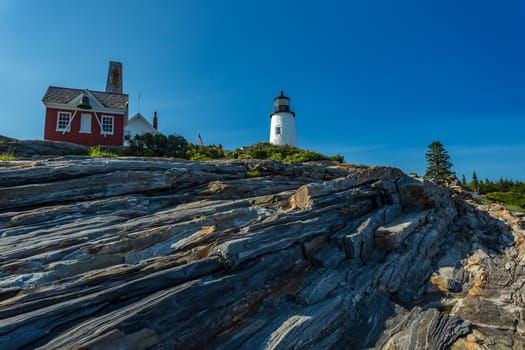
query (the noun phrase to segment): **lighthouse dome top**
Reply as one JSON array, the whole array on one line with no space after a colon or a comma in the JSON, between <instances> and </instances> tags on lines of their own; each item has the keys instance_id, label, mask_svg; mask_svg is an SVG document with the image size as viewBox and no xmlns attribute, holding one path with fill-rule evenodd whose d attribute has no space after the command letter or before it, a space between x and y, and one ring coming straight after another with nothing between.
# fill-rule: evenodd
<instances>
[{"instance_id":1,"label":"lighthouse dome top","mask_svg":"<svg viewBox=\"0 0 525 350\"><path fill-rule=\"evenodd\" d=\"M290 98L286 96L285 97L283 90L281 90L280 93L280 95L274 98L274 101L282 99L283 100L288 100L289 102Z\"/></svg>"}]
</instances>

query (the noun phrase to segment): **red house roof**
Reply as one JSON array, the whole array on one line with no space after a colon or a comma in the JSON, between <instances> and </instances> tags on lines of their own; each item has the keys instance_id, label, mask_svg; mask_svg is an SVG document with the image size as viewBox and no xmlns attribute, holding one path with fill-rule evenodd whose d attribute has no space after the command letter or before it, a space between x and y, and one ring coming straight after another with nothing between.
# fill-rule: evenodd
<instances>
[{"instance_id":1,"label":"red house roof","mask_svg":"<svg viewBox=\"0 0 525 350\"><path fill-rule=\"evenodd\" d=\"M42 100L44 104L50 103L67 104L86 90L67 88L50 86L47 91ZM106 108L117 109L126 109L128 101L128 94L123 94L103 92L87 90L91 94Z\"/></svg>"}]
</instances>

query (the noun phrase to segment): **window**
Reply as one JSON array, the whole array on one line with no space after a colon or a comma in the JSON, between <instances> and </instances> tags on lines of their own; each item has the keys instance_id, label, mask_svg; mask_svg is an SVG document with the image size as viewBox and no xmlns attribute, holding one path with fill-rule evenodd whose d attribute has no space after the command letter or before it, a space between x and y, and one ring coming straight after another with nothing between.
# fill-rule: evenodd
<instances>
[{"instance_id":1,"label":"window","mask_svg":"<svg viewBox=\"0 0 525 350\"><path fill-rule=\"evenodd\" d=\"M275 133L276 135L280 135L281 133L281 128L282 127L279 126L275 127Z\"/></svg>"},{"instance_id":2,"label":"window","mask_svg":"<svg viewBox=\"0 0 525 350\"><path fill-rule=\"evenodd\" d=\"M56 131L70 131L71 116L71 112L58 112L57 116L57 120Z\"/></svg>"},{"instance_id":3,"label":"window","mask_svg":"<svg viewBox=\"0 0 525 350\"><path fill-rule=\"evenodd\" d=\"M114 130L114 117L112 116L107 116L103 115L101 118L101 125L102 127L101 134L113 134Z\"/></svg>"},{"instance_id":4,"label":"window","mask_svg":"<svg viewBox=\"0 0 525 350\"><path fill-rule=\"evenodd\" d=\"M91 114L82 114L81 117L81 121L79 133L91 133Z\"/></svg>"}]
</instances>

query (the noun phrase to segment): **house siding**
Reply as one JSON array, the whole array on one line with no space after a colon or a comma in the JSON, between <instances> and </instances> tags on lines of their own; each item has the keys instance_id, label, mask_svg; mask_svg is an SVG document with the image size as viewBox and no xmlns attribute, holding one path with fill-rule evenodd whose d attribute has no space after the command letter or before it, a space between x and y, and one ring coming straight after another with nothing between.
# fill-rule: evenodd
<instances>
[{"instance_id":1,"label":"house siding","mask_svg":"<svg viewBox=\"0 0 525 350\"><path fill-rule=\"evenodd\" d=\"M125 126L125 130L129 130L130 132L131 138L132 138L137 135L141 135L143 134L150 133L154 134L158 132L156 130L145 122L141 120L136 120L129 123Z\"/></svg>"},{"instance_id":2,"label":"house siding","mask_svg":"<svg viewBox=\"0 0 525 350\"><path fill-rule=\"evenodd\" d=\"M103 145L114 146L119 146L123 145L124 135L124 114L108 113L103 113L97 112L99 121L102 115L114 116L114 127L113 134L101 134L100 125L96 120L93 112L86 110L79 110L76 114L70 126L70 131L56 131L58 112L69 112L73 115L74 111L64 109L46 108L44 139L47 140L69 142L89 146ZM80 133L81 114L90 113L92 117L91 124L91 133Z\"/></svg>"}]
</instances>

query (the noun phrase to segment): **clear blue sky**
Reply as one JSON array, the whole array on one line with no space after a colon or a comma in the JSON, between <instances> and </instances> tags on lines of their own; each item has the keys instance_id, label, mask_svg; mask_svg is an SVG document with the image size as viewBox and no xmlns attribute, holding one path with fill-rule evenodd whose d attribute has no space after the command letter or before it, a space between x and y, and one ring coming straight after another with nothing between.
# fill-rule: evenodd
<instances>
[{"instance_id":1,"label":"clear blue sky","mask_svg":"<svg viewBox=\"0 0 525 350\"><path fill-rule=\"evenodd\" d=\"M497 179L501 177L525 180L525 2L521 0L498 1L420 0L315 1L233 0L116 1L0 0L0 134L22 139L43 139L44 109L41 100L49 85L104 91L109 60L122 61L124 66L124 91L130 95L130 117L139 111L138 97L141 93L140 113L151 119L154 111L159 111L159 129L166 134L178 133L196 144L199 131L207 144L220 144L229 149L268 140L272 101L282 88L295 106L299 147L330 154L341 153L349 163L397 166L407 172L424 173L426 165L424 154L430 142L438 140L445 145L458 176L476 171L480 178Z\"/></svg>"}]
</instances>

